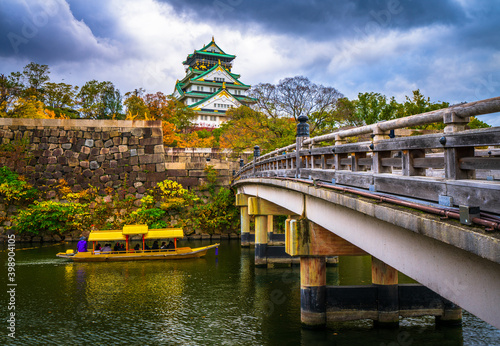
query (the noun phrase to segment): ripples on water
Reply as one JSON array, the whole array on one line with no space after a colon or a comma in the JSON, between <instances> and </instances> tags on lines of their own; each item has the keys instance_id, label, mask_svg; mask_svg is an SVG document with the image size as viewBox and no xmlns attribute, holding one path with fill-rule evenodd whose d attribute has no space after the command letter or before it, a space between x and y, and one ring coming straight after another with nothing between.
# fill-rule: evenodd
<instances>
[{"instance_id":1,"label":"ripples on water","mask_svg":"<svg viewBox=\"0 0 500 346\"><path fill-rule=\"evenodd\" d=\"M16 252L16 325L16 340L5 337L5 329L0 334L0 344L27 345L283 345L500 345L500 331L464 311L463 328L436 328L432 317L403 319L398 330L385 330L373 329L369 321L346 324L334 330L312 331L300 329L300 288L298 267L266 269L253 267L253 249L241 249L237 241L222 243L217 259L212 251L205 258L181 261L164 261L93 263L74 263L54 257L55 253L75 244L36 248ZM369 258L355 258L342 258L340 268L328 268L327 279L329 284L370 284ZM194 247L207 244L198 242L188 244ZM0 258L5 263L6 253L1 251ZM1 304L2 314L7 315L6 307ZM6 269L0 275L5 283ZM1 301L6 302L5 289Z\"/></svg>"}]
</instances>

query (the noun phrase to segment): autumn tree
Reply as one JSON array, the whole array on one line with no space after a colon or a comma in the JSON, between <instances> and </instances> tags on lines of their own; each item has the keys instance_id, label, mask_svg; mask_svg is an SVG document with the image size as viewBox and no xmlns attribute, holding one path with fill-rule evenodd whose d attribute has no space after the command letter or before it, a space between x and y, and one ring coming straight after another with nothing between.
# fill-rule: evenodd
<instances>
[{"instance_id":1,"label":"autumn tree","mask_svg":"<svg viewBox=\"0 0 500 346\"><path fill-rule=\"evenodd\" d=\"M251 149L254 145L259 145L263 151L271 150L280 147L288 145L295 140L296 122L292 117L280 117L272 118L261 112L245 106L240 107L231 109L226 114L230 119L221 125L220 136L220 146L226 148L230 148L236 152L240 152Z\"/></svg>"},{"instance_id":2,"label":"autumn tree","mask_svg":"<svg viewBox=\"0 0 500 346\"><path fill-rule=\"evenodd\" d=\"M133 91L125 93L125 98L124 104L126 108L126 113L127 119L142 120L150 120L150 113L148 108L143 98L144 89L140 88Z\"/></svg>"}]
</instances>

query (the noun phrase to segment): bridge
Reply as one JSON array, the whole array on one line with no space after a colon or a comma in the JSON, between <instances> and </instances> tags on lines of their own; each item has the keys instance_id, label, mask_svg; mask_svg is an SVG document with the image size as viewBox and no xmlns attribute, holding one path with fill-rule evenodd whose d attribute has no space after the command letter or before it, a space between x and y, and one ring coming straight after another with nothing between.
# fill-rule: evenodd
<instances>
[{"instance_id":1,"label":"bridge","mask_svg":"<svg viewBox=\"0 0 500 346\"><path fill-rule=\"evenodd\" d=\"M237 191L237 203L241 211L242 242L247 242L253 231L255 235L255 266L265 266L269 256L268 236L274 215L286 215L285 250L288 255L300 259L301 293L301 319L304 326L323 327L333 322L368 318L380 325L397 325L400 316L435 315L437 323L460 323L462 308L500 329L500 127L473 130L465 128L471 117L500 111L500 96L421 114L345 130L310 138L307 117L301 115L297 129L296 142L261 156L256 146L253 161L241 167L234 177L233 186ZM331 287L326 285L325 257L339 255L372 255L372 286ZM414 127L435 123L445 124L440 133L423 133ZM421 285L398 285L398 271L418 281ZM254 217L255 229L250 231L250 219Z\"/></svg>"}]
</instances>

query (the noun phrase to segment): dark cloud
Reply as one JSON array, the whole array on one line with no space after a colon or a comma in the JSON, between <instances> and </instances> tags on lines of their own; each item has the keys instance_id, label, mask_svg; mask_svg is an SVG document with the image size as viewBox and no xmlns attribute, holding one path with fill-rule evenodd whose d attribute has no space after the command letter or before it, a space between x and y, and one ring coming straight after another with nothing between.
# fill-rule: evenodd
<instances>
[{"instance_id":1,"label":"dark cloud","mask_svg":"<svg viewBox=\"0 0 500 346\"><path fill-rule=\"evenodd\" d=\"M361 33L366 34L376 33L389 28L396 28L403 30L436 24L451 25L464 21L465 14L462 8L453 0L443 1L425 0L421 1L403 0L367 0L345 1L294 0L280 1L256 0L252 1L234 0L216 0L212 1L198 0L187 1L183 0L159 0L172 5L177 12L192 16L199 20L233 26L237 29L244 29L256 23L264 29L274 33L291 34L325 40L340 36L344 37L357 35Z\"/></svg>"},{"instance_id":2,"label":"dark cloud","mask_svg":"<svg viewBox=\"0 0 500 346\"><path fill-rule=\"evenodd\" d=\"M107 54L106 47L101 46L93 34L84 23L75 19L69 9L67 3L53 0L51 1L5 1L0 4L0 58L13 57L17 59L29 60L47 64L59 61L73 61L92 56L99 57Z\"/></svg>"}]
</instances>

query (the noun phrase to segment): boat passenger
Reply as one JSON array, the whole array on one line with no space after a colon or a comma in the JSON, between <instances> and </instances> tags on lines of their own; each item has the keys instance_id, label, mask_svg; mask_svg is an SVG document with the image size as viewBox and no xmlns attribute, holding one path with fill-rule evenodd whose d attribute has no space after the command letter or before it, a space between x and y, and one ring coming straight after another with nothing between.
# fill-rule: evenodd
<instances>
[{"instance_id":1,"label":"boat passenger","mask_svg":"<svg viewBox=\"0 0 500 346\"><path fill-rule=\"evenodd\" d=\"M121 244L120 245L119 251L124 252L126 252L126 249L124 244L123 243Z\"/></svg>"},{"instance_id":2,"label":"boat passenger","mask_svg":"<svg viewBox=\"0 0 500 346\"><path fill-rule=\"evenodd\" d=\"M118 252L116 251L120 251L120 244L117 242L114 247L113 250L113 251Z\"/></svg>"},{"instance_id":3,"label":"boat passenger","mask_svg":"<svg viewBox=\"0 0 500 346\"><path fill-rule=\"evenodd\" d=\"M103 253L107 253L111 252L111 246L108 242L102 249L101 252Z\"/></svg>"},{"instance_id":4,"label":"boat passenger","mask_svg":"<svg viewBox=\"0 0 500 346\"><path fill-rule=\"evenodd\" d=\"M101 245L98 243L95 249L94 254L100 254L102 249Z\"/></svg>"},{"instance_id":5,"label":"boat passenger","mask_svg":"<svg viewBox=\"0 0 500 346\"><path fill-rule=\"evenodd\" d=\"M158 242L156 239L153 243L152 250L158 250L159 248Z\"/></svg>"},{"instance_id":6,"label":"boat passenger","mask_svg":"<svg viewBox=\"0 0 500 346\"><path fill-rule=\"evenodd\" d=\"M137 243L134 248L135 251L139 251L140 250L140 246L139 243Z\"/></svg>"},{"instance_id":7,"label":"boat passenger","mask_svg":"<svg viewBox=\"0 0 500 346\"><path fill-rule=\"evenodd\" d=\"M161 247L160 245L160 249L166 249L167 247L166 242L162 242Z\"/></svg>"},{"instance_id":8,"label":"boat passenger","mask_svg":"<svg viewBox=\"0 0 500 346\"><path fill-rule=\"evenodd\" d=\"M173 241L169 241L169 244L167 245L167 249L175 249L175 245Z\"/></svg>"},{"instance_id":9,"label":"boat passenger","mask_svg":"<svg viewBox=\"0 0 500 346\"><path fill-rule=\"evenodd\" d=\"M86 238L82 236L77 244L77 252L87 252L87 243Z\"/></svg>"}]
</instances>

